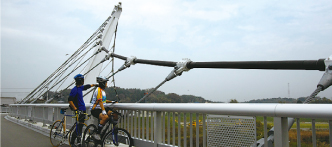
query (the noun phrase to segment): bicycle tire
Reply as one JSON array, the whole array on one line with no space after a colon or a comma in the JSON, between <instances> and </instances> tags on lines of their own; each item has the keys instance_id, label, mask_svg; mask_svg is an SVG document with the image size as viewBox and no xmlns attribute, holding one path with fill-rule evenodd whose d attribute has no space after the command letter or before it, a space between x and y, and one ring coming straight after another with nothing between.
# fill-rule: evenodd
<instances>
[{"instance_id":1,"label":"bicycle tire","mask_svg":"<svg viewBox=\"0 0 332 147\"><path fill-rule=\"evenodd\" d=\"M115 128L114 130L114 134L117 136L114 140L113 138L114 136L112 131L110 131L103 137L102 142L102 147L105 147L105 145L109 145L113 144L115 146L119 146L120 142L121 144L121 146L125 146L132 147L133 145L133 141L129 132L126 130L122 128ZM117 137L117 141L116 139Z\"/></svg>"},{"instance_id":2,"label":"bicycle tire","mask_svg":"<svg viewBox=\"0 0 332 147\"><path fill-rule=\"evenodd\" d=\"M64 135L63 126L63 122L60 121L62 120L58 120L56 121L52 124L52 126L50 132L50 141L53 146L53 147L57 147L61 145L63 142Z\"/></svg>"},{"instance_id":3,"label":"bicycle tire","mask_svg":"<svg viewBox=\"0 0 332 147\"><path fill-rule=\"evenodd\" d=\"M97 132L97 128L94 124L90 124L85 130L82 138L82 147L95 147L97 146L96 142L92 136L93 134Z\"/></svg>"},{"instance_id":4,"label":"bicycle tire","mask_svg":"<svg viewBox=\"0 0 332 147\"><path fill-rule=\"evenodd\" d=\"M74 124L70 130L71 131L67 134L69 135L68 140L69 146L72 147L71 145L71 141L72 133L75 132L76 126L76 124ZM77 141L78 137L77 136L74 142L75 142L75 146L76 145L78 144L76 144L78 141ZM79 142L82 144L82 138L80 142L79 140ZM84 122L85 127L87 127L87 126Z\"/></svg>"}]
</instances>

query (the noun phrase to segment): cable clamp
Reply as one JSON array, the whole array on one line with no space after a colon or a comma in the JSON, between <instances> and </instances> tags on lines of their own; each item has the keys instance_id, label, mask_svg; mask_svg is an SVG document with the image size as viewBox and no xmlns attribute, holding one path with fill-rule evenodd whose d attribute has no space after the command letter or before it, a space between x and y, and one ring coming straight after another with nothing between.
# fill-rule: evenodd
<instances>
[{"instance_id":1,"label":"cable clamp","mask_svg":"<svg viewBox=\"0 0 332 147\"><path fill-rule=\"evenodd\" d=\"M325 66L326 66L326 70L332 70L332 55L330 56L324 60Z\"/></svg>"},{"instance_id":2,"label":"cable clamp","mask_svg":"<svg viewBox=\"0 0 332 147\"><path fill-rule=\"evenodd\" d=\"M188 58L183 58L181 61L177 62L177 63L175 67L176 71L175 69L175 73L176 75L180 75L184 72L182 71L186 71L186 72L190 70L187 66L188 63L191 62L193 62Z\"/></svg>"},{"instance_id":3,"label":"cable clamp","mask_svg":"<svg viewBox=\"0 0 332 147\"><path fill-rule=\"evenodd\" d=\"M325 72L322 77L317 86L317 87L320 86L322 87L322 90L324 90L330 86L332 85L332 55L326 59L325 58L325 62L324 60L326 68Z\"/></svg>"},{"instance_id":4,"label":"cable clamp","mask_svg":"<svg viewBox=\"0 0 332 147\"><path fill-rule=\"evenodd\" d=\"M166 78L166 81L169 81L177 76L181 76L183 72L184 71L188 71L191 69L187 68L187 64L193 61L191 61L191 60L187 58L184 58L180 61L179 61L171 72Z\"/></svg>"},{"instance_id":5,"label":"cable clamp","mask_svg":"<svg viewBox=\"0 0 332 147\"><path fill-rule=\"evenodd\" d=\"M102 40L101 39L97 39L97 42L96 40L95 45L101 45L102 47Z\"/></svg>"},{"instance_id":6,"label":"cable clamp","mask_svg":"<svg viewBox=\"0 0 332 147\"><path fill-rule=\"evenodd\" d=\"M134 59L135 61L136 57L134 56L130 56L132 57L127 57L127 59L124 64L125 65L123 65L117 70L120 71L121 71L131 66L131 65L135 65Z\"/></svg>"},{"instance_id":7,"label":"cable clamp","mask_svg":"<svg viewBox=\"0 0 332 147\"><path fill-rule=\"evenodd\" d=\"M97 36L97 38L102 38L103 34L101 33L100 32Z\"/></svg>"},{"instance_id":8,"label":"cable clamp","mask_svg":"<svg viewBox=\"0 0 332 147\"><path fill-rule=\"evenodd\" d=\"M107 53L109 53L109 52L104 46L100 46L98 49L98 53L104 51Z\"/></svg>"},{"instance_id":9,"label":"cable clamp","mask_svg":"<svg viewBox=\"0 0 332 147\"><path fill-rule=\"evenodd\" d=\"M127 59L125 63L126 68L127 67L130 67L130 65L135 65L134 60L137 58L134 56L130 56L132 57L127 57Z\"/></svg>"},{"instance_id":10,"label":"cable clamp","mask_svg":"<svg viewBox=\"0 0 332 147\"><path fill-rule=\"evenodd\" d=\"M100 30L100 32L103 32L105 29L105 27L102 27Z\"/></svg>"}]
</instances>

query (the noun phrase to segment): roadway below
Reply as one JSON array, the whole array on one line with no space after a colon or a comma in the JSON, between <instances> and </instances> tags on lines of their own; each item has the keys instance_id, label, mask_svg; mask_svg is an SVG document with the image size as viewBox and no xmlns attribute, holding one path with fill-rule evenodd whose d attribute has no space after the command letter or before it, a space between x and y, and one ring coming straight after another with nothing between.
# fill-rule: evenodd
<instances>
[{"instance_id":1,"label":"roadway below","mask_svg":"<svg viewBox=\"0 0 332 147\"><path fill-rule=\"evenodd\" d=\"M1 125L0 129L1 133L0 135L1 141L1 147L53 147L50 142L50 141L49 137L17 124L7 120L3 117L7 115L8 114L5 114L1 113ZM68 145L63 145L63 147L68 147Z\"/></svg>"}]
</instances>

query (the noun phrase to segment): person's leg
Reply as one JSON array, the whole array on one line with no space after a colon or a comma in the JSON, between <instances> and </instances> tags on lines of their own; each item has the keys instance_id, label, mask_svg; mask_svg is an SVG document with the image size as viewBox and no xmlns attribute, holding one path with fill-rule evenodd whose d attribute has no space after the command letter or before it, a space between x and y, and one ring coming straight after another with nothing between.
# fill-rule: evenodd
<instances>
[{"instance_id":1,"label":"person's leg","mask_svg":"<svg viewBox=\"0 0 332 147\"><path fill-rule=\"evenodd\" d=\"M78 136L82 137L80 136L82 135L82 131L84 124L85 114L80 114L79 117L79 122L77 128L75 128L75 130L72 134L71 144L74 144L75 140L77 137ZM80 141L80 137L77 141L77 143L80 143L81 139Z\"/></svg>"},{"instance_id":2,"label":"person's leg","mask_svg":"<svg viewBox=\"0 0 332 147\"><path fill-rule=\"evenodd\" d=\"M106 123L109 117L107 116L109 115L103 115L101 112L99 115L100 123L98 125L98 129L97 133L100 134L103 127Z\"/></svg>"}]
</instances>

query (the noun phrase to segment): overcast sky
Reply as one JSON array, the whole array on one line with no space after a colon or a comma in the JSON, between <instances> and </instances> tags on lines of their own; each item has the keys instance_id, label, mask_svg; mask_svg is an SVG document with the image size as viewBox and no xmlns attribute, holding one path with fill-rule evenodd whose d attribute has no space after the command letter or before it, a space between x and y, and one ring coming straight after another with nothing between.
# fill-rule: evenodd
<instances>
[{"instance_id":1,"label":"overcast sky","mask_svg":"<svg viewBox=\"0 0 332 147\"><path fill-rule=\"evenodd\" d=\"M125 56L135 56L141 59L173 61L177 62L186 57L196 62L205 61L256 61L279 60L316 60L329 57L332 53L332 1L306 1L302 0L290 1L257 1L224 1L216 0L178 1L172 0L162 1L150 0L132 1L122 0L123 11L119 20L115 53ZM68 58L67 54L72 54L83 44L111 13L118 1L59 0L55 1L27 0L1 0L1 87L2 92L16 91L8 88L35 88L61 65ZM243 101L266 98L288 97L288 82L290 86L290 97L295 98L309 96L315 89L324 72L320 71L262 70L215 69L193 69L187 72L163 85L159 90L169 93L186 94L200 96L208 100L228 102L232 99ZM137 64L115 75L116 85L123 88L139 88L143 89L155 87L169 74L172 68ZM322 92L317 96L332 98L332 87ZM2 96L13 96L22 97L25 93L2 93ZM118 67L122 64L123 60L116 60ZM33 89L15 89L21 91L28 91Z\"/></svg>"}]
</instances>

